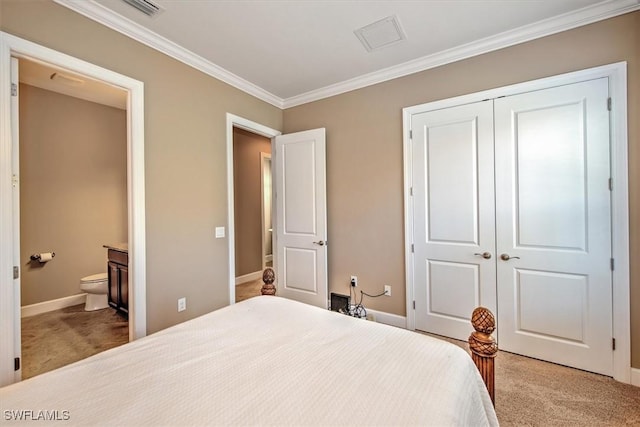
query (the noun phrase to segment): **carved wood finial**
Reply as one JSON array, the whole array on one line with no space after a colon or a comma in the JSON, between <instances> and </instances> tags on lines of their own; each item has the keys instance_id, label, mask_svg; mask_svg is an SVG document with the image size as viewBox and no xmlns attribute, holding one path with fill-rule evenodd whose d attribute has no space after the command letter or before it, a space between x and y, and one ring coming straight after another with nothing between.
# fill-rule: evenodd
<instances>
[{"instance_id":1,"label":"carved wood finial","mask_svg":"<svg viewBox=\"0 0 640 427\"><path fill-rule=\"evenodd\" d=\"M495 360L498 350L497 344L491 335L495 330L495 318L489 309L482 307L478 307L472 312L471 323L475 330L470 336L468 340L472 358L478 368L487 388L492 401L495 406L495 388L494 379L495 375L494 366Z\"/></svg>"},{"instance_id":2,"label":"carved wood finial","mask_svg":"<svg viewBox=\"0 0 640 427\"><path fill-rule=\"evenodd\" d=\"M273 269L267 266L263 273L262 280L264 284L261 289L261 295L276 295L276 288L273 284L275 280L275 273Z\"/></svg>"}]
</instances>

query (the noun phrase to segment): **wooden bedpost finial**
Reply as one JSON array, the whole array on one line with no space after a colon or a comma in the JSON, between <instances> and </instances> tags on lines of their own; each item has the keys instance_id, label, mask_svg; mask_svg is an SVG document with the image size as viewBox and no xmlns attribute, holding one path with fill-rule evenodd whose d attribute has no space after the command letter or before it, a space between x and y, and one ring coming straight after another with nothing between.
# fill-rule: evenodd
<instances>
[{"instance_id":1,"label":"wooden bedpost finial","mask_svg":"<svg viewBox=\"0 0 640 427\"><path fill-rule=\"evenodd\" d=\"M267 266L263 273L262 280L264 284L261 289L261 295L276 295L276 288L273 284L275 280L275 273L273 269Z\"/></svg>"},{"instance_id":2,"label":"wooden bedpost finial","mask_svg":"<svg viewBox=\"0 0 640 427\"><path fill-rule=\"evenodd\" d=\"M498 349L497 344L491 335L495 330L495 318L489 309L482 307L478 307L472 312L471 323L475 330L470 336L468 341L473 361L477 366L489 392L492 401L495 405L494 367L495 359Z\"/></svg>"},{"instance_id":3,"label":"wooden bedpost finial","mask_svg":"<svg viewBox=\"0 0 640 427\"><path fill-rule=\"evenodd\" d=\"M476 331L489 335L495 331L495 318L491 311L484 307L478 307L473 311L471 321L472 325Z\"/></svg>"}]
</instances>

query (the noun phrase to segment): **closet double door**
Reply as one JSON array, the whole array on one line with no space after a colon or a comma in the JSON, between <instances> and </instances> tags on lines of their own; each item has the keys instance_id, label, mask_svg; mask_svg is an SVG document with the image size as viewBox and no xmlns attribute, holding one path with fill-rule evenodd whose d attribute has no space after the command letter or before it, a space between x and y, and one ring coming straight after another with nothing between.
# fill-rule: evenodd
<instances>
[{"instance_id":1,"label":"closet double door","mask_svg":"<svg viewBox=\"0 0 640 427\"><path fill-rule=\"evenodd\" d=\"M610 173L608 79L593 80L412 115L410 120L413 209L415 328L441 335L466 340L470 332L470 314L476 306L488 306L497 316L497 337L500 349L608 375L612 374L612 313Z\"/></svg>"}]
</instances>

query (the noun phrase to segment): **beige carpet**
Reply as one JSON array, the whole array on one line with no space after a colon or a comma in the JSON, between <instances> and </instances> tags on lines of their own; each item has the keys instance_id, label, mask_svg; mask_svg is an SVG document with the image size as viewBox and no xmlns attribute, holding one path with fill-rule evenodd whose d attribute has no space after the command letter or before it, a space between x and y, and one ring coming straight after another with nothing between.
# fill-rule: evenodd
<instances>
[{"instance_id":1,"label":"beige carpet","mask_svg":"<svg viewBox=\"0 0 640 427\"><path fill-rule=\"evenodd\" d=\"M502 351L496 359L496 410L501 426L508 426L640 426L640 387L619 383L611 378L516 355Z\"/></svg>"},{"instance_id":2,"label":"beige carpet","mask_svg":"<svg viewBox=\"0 0 640 427\"><path fill-rule=\"evenodd\" d=\"M128 342L128 323L126 319L110 308L85 313L83 304L24 318L22 320L22 378L26 379L85 358L110 348L118 346Z\"/></svg>"},{"instance_id":3,"label":"beige carpet","mask_svg":"<svg viewBox=\"0 0 640 427\"><path fill-rule=\"evenodd\" d=\"M608 377L558 365L506 352L500 351L495 361L496 411L501 426L640 426L640 388L618 382ZM468 346L466 342L424 333L431 336L451 342L467 350Z\"/></svg>"}]
</instances>

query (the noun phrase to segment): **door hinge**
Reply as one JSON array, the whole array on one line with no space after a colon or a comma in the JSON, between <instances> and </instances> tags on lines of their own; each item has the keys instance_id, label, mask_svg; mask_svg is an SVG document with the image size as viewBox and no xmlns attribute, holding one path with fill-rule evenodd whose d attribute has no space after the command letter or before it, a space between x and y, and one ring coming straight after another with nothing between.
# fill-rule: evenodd
<instances>
[{"instance_id":1,"label":"door hinge","mask_svg":"<svg viewBox=\"0 0 640 427\"><path fill-rule=\"evenodd\" d=\"M411 244L411 252L414 253L414 244Z\"/></svg>"},{"instance_id":2,"label":"door hinge","mask_svg":"<svg viewBox=\"0 0 640 427\"><path fill-rule=\"evenodd\" d=\"M18 95L18 89L16 84L15 83L11 83L11 96L15 96L14 97Z\"/></svg>"},{"instance_id":3,"label":"door hinge","mask_svg":"<svg viewBox=\"0 0 640 427\"><path fill-rule=\"evenodd\" d=\"M12 185L14 188L17 187L18 183L18 176L15 174L13 174L12 177Z\"/></svg>"},{"instance_id":4,"label":"door hinge","mask_svg":"<svg viewBox=\"0 0 640 427\"><path fill-rule=\"evenodd\" d=\"M413 308L415 311L416 306L415 299L413 302Z\"/></svg>"},{"instance_id":5,"label":"door hinge","mask_svg":"<svg viewBox=\"0 0 640 427\"><path fill-rule=\"evenodd\" d=\"M413 138L413 134L411 129L409 132L409 139L412 139Z\"/></svg>"},{"instance_id":6,"label":"door hinge","mask_svg":"<svg viewBox=\"0 0 640 427\"><path fill-rule=\"evenodd\" d=\"M409 190L410 196L413 196L413 187L410 187Z\"/></svg>"},{"instance_id":7,"label":"door hinge","mask_svg":"<svg viewBox=\"0 0 640 427\"><path fill-rule=\"evenodd\" d=\"M614 258L610 258L610 268L613 272L615 266L614 265Z\"/></svg>"},{"instance_id":8,"label":"door hinge","mask_svg":"<svg viewBox=\"0 0 640 427\"><path fill-rule=\"evenodd\" d=\"M13 279L18 279L20 277L19 266L13 266Z\"/></svg>"},{"instance_id":9,"label":"door hinge","mask_svg":"<svg viewBox=\"0 0 640 427\"><path fill-rule=\"evenodd\" d=\"M15 358L14 359L14 371L18 371L20 368L20 359L21 358L17 357Z\"/></svg>"},{"instance_id":10,"label":"door hinge","mask_svg":"<svg viewBox=\"0 0 640 427\"><path fill-rule=\"evenodd\" d=\"M615 352L616 348L616 342L615 338L612 338L612 350L614 350Z\"/></svg>"},{"instance_id":11,"label":"door hinge","mask_svg":"<svg viewBox=\"0 0 640 427\"><path fill-rule=\"evenodd\" d=\"M608 181L609 190L612 191L613 189L613 179L611 178L609 178Z\"/></svg>"},{"instance_id":12,"label":"door hinge","mask_svg":"<svg viewBox=\"0 0 640 427\"><path fill-rule=\"evenodd\" d=\"M608 111L611 111L612 109L612 99L610 96L607 100L607 107Z\"/></svg>"}]
</instances>

